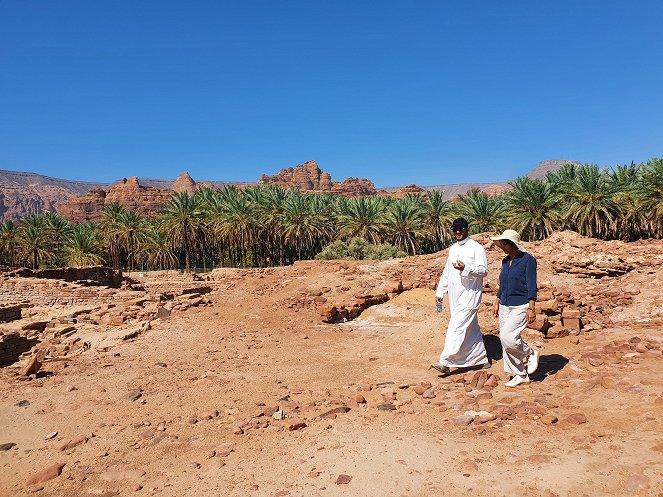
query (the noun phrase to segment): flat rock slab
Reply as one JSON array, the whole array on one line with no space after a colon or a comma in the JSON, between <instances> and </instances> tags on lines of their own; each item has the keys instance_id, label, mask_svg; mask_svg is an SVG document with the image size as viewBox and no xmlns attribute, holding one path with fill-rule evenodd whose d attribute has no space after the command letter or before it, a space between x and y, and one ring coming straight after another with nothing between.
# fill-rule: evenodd
<instances>
[{"instance_id":1,"label":"flat rock slab","mask_svg":"<svg viewBox=\"0 0 663 497\"><path fill-rule=\"evenodd\" d=\"M28 485L34 485L46 482L57 477L61 474L62 470L66 463L56 463L41 470L28 479L26 483Z\"/></svg>"},{"instance_id":2,"label":"flat rock slab","mask_svg":"<svg viewBox=\"0 0 663 497\"><path fill-rule=\"evenodd\" d=\"M124 480L136 480L142 478L146 474L145 471L139 470L119 470L117 471L107 471L100 474L101 479L108 482Z\"/></svg>"}]
</instances>

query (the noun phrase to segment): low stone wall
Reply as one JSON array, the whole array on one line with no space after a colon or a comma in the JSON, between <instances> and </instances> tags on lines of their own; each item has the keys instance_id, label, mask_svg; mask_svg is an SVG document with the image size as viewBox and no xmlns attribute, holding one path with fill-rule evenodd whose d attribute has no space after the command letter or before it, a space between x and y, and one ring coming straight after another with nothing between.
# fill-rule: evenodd
<instances>
[{"instance_id":1,"label":"low stone wall","mask_svg":"<svg viewBox=\"0 0 663 497\"><path fill-rule=\"evenodd\" d=\"M89 304L90 303L103 303L116 292L116 290L97 286L87 286L55 280L32 278L26 278L2 277L0 281L0 305L9 306L17 306L23 303L29 303L40 306Z\"/></svg>"},{"instance_id":2,"label":"low stone wall","mask_svg":"<svg viewBox=\"0 0 663 497\"><path fill-rule=\"evenodd\" d=\"M16 320L21 319L22 316L21 311L21 306L5 306L0 308L0 322L8 322Z\"/></svg>"},{"instance_id":3,"label":"low stone wall","mask_svg":"<svg viewBox=\"0 0 663 497\"><path fill-rule=\"evenodd\" d=\"M37 339L30 339L15 332L0 332L0 367L4 367L12 364L18 361L22 353L29 351L37 342Z\"/></svg>"},{"instance_id":4,"label":"low stone wall","mask_svg":"<svg viewBox=\"0 0 663 497\"><path fill-rule=\"evenodd\" d=\"M92 266L90 267L76 267L36 270L27 268L22 268L4 273L4 276L9 277L35 278L59 280L70 282L77 282L84 285L103 286L118 288L121 284L123 280L122 272L105 266Z\"/></svg>"}]
</instances>

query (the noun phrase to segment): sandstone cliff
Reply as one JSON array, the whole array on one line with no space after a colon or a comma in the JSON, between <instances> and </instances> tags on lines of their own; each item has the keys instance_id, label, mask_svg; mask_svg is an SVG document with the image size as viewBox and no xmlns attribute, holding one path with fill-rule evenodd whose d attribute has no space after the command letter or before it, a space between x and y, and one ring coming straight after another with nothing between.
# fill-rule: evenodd
<instances>
[{"instance_id":1,"label":"sandstone cliff","mask_svg":"<svg viewBox=\"0 0 663 497\"><path fill-rule=\"evenodd\" d=\"M75 195L83 193L98 186L102 184L57 179L33 173L8 171L0 170L0 220L9 219L16 221L29 215L44 212L55 212L57 204Z\"/></svg>"},{"instance_id":2,"label":"sandstone cliff","mask_svg":"<svg viewBox=\"0 0 663 497\"><path fill-rule=\"evenodd\" d=\"M104 206L117 201L128 210L133 210L144 216L152 216L157 214L173 194L173 190L162 190L152 187L141 186L137 177L123 178L123 180L106 191L102 189L91 190L87 195L73 197L58 205L57 211L63 218L76 223L96 220L100 217Z\"/></svg>"},{"instance_id":3,"label":"sandstone cliff","mask_svg":"<svg viewBox=\"0 0 663 497\"><path fill-rule=\"evenodd\" d=\"M376 193L375 186L370 180L362 178L348 178L341 182L333 182L330 175L320 169L315 161L307 161L302 165L298 165L294 167L281 169L279 172L272 176L263 174L258 183L262 185L267 184L279 186L285 188L297 188L305 192L330 192L336 194L350 197L354 196L371 195Z\"/></svg>"}]
</instances>

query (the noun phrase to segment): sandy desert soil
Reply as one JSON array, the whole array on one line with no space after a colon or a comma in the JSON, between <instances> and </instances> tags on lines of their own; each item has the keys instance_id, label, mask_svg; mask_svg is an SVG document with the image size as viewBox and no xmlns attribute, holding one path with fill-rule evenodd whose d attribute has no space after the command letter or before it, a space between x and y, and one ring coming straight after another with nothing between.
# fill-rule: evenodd
<instances>
[{"instance_id":1,"label":"sandy desert soil","mask_svg":"<svg viewBox=\"0 0 663 497\"><path fill-rule=\"evenodd\" d=\"M663 308L661 299L663 243L629 244L576 241L574 252L567 252L566 241L558 238L530 246L540 261L540 278L583 295L591 288L637 288L632 304L611 309L609 324L572 336L550 339L531 333L529 340L541 350L541 366L530 385L508 390L499 358L487 373L496 375L497 386L477 388L475 370L443 378L428 367L440 352L449 311L437 314L430 285L409 290L343 324L322 324L316 305L294 305L292 300L323 287L331 295L353 292L373 275L398 271L405 279L411 265L424 265L435 283L446 254L354 265L348 270L334 262L300 263L290 267L259 271L229 270L218 271L212 306L195 308L152 323L152 329L132 340L118 341L111 347L94 347L71 360L46 362L43 375L31 380L20 379L15 368L0 368L0 443L15 443L11 449L0 451L0 495L87 496L138 495L185 496L499 496L663 496ZM624 274L596 279L552 271L562 258L582 257L588 253L619 257L635 266ZM64 464L59 477L29 485L29 479L54 464ZM488 313L492 296L487 295L479 319L487 333L495 333L496 324ZM496 278L500 252L490 249L491 278ZM495 335L485 336L489 351L499 356Z\"/></svg>"}]
</instances>

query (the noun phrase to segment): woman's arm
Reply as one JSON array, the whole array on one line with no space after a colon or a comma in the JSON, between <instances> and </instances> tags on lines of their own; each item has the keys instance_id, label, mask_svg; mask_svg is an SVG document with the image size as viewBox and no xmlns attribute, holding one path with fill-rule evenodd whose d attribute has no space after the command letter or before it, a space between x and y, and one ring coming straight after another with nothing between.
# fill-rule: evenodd
<instances>
[{"instance_id":1,"label":"woman's arm","mask_svg":"<svg viewBox=\"0 0 663 497\"><path fill-rule=\"evenodd\" d=\"M527 314L528 325L534 322L536 318L536 312L537 286L537 264L535 259L533 256L529 258L526 271L527 296L529 303Z\"/></svg>"}]
</instances>

